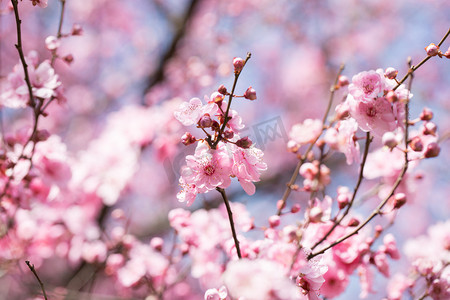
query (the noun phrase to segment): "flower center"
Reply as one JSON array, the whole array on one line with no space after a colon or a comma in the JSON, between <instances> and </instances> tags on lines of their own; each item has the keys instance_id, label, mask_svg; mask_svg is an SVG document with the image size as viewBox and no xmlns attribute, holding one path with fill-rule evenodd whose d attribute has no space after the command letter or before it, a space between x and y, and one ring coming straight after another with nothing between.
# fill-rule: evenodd
<instances>
[{"instance_id":1,"label":"flower center","mask_svg":"<svg viewBox=\"0 0 450 300\"><path fill-rule=\"evenodd\" d=\"M374 85L370 82L365 84L364 83L363 88L364 92L366 95L372 93L374 89Z\"/></svg>"},{"instance_id":2,"label":"flower center","mask_svg":"<svg viewBox=\"0 0 450 300\"><path fill-rule=\"evenodd\" d=\"M208 165L204 166L203 170L206 175L211 176L213 173L214 175L215 169L215 167L211 165Z\"/></svg>"},{"instance_id":3,"label":"flower center","mask_svg":"<svg viewBox=\"0 0 450 300\"><path fill-rule=\"evenodd\" d=\"M367 116L371 117L375 117L377 113L375 108L373 107L368 107L366 111Z\"/></svg>"}]
</instances>

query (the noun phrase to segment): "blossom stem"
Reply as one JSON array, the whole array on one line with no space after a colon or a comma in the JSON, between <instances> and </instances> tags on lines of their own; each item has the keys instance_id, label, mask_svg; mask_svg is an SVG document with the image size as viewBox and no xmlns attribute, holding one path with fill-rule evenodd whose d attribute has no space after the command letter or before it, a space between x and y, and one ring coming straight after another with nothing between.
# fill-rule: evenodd
<instances>
[{"instance_id":1,"label":"blossom stem","mask_svg":"<svg viewBox=\"0 0 450 300\"><path fill-rule=\"evenodd\" d=\"M412 76L413 73L418 69L433 56L426 56L419 64L410 67L407 73L398 83L393 89L394 91L404 82L405 82L408 77ZM450 27L449 30L447 32L438 44L437 46L440 47L450 34Z\"/></svg>"},{"instance_id":2,"label":"blossom stem","mask_svg":"<svg viewBox=\"0 0 450 300\"><path fill-rule=\"evenodd\" d=\"M59 22L57 34L57 39L60 39L62 36L62 28L64 17L66 0L60 0L61 4L61 10ZM56 59L57 58L56 49L52 51L51 67L52 66L53 66Z\"/></svg>"},{"instance_id":3,"label":"blossom stem","mask_svg":"<svg viewBox=\"0 0 450 300\"><path fill-rule=\"evenodd\" d=\"M408 155L408 151L404 151L404 164L401 171L394 184L389 194L384 199L360 225L356 227L353 231L346 235L338 239L332 243L328 246L317 252L308 255L308 260L320 254L322 254L329 249L335 246L349 238L354 235L359 233L360 230L364 227L374 218L382 213L381 209L384 207L387 202L394 194L397 188L401 183L408 168L409 162ZM408 142L409 128L409 100L407 100L405 104L405 126L404 143L405 149L407 149L409 141ZM413 76L411 72L410 80L408 86L408 94L411 88ZM406 98L409 99L409 96Z\"/></svg>"},{"instance_id":4,"label":"blossom stem","mask_svg":"<svg viewBox=\"0 0 450 300\"><path fill-rule=\"evenodd\" d=\"M299 171L301 167L306 160L308 155L324 130L324 126L322 126L322 130L316 139L311 143L298 163L285 190L281 200L282 201L278 208L277 215L280 216L282 211L291 192L293 186L299 174ZM333 85L330 89L330 95L327 107L322 120L322 124L324 125L328 117L329 111L330 111L339 78L345 66L344 64L341 64Z\"/></svg>"},{"instance_id":5,"label":"blossom stem","mask_svg":"<svg viewBox=\"0 0 450 300\"><path fill-rule=\"evenodd\" d=\"M360 167L360 170L358 180L354 188L353 194L351 199L346 209L342 215L333 225L325 235L317 242L312 246L311 250L313 250L324 241L325 241L328 236L332 233L337 226L339 226L342 221L348 214L353 204L356 197L357 191L358 191L363 179L363 174L364 168L368 154L369 150L370 143L371 143L373 138L370 136L370 132L367 132L366 137L367 135L366 142L363 157Z\"/></svg>"},{"instance_id":6,"label":"blossom stem","mask_svg":"<svg viewBox=\"0 0 450 300\"><path fill-rule=\"evenodd\" d=\"M225 190L223 188L217 187L216 190L221 194L225 204L227 211L230 224L235 245L238 257L239 257L240 260L242 258L240 249L239 242L237 238L237 233L236 235L235 227L233 219L232 212Z\"/></svg>"},{"instance_id":7,"label":"blossom stem","mask_svg":"<svg viewBox=\"0 0 450 300\"><path fill-rule=\"evenodd\" d=\"M22 46L21 25L21 21L19 16L18 5L18 0L11 0L11 2L13 6L15 16L17 33L17 44L15 44L15 46L19 54L20 60L21 61L24 72L25 78L24 78L28 89L30 106L34 108L35 104L34 98L33 96L32 87L28 71L28 66L25 59Z\"/></svg>"},{"instance_id":8,"label":"blossom stem","mask_svg":"<svg viewBox=\"0 0 450 300\"><path fill-rule=\"evenodd\" d=\"M234 94L234 93L237 83L240 74L241 74L242 70L240 71L235 73L235 78L233 84L232 89L229 95L229 99L224 117L224 122L221 127L218 134L217 139L212 143L211 148L215 150L217 146L222 137L222 135L229 120L229 112ZM249 51L246 58L244 62L244 66L251 57L251 53Z\"/></svg>"},{"instance_id":9,"label":"blossom stem","mask_svg":"<svg viewBox=\"0 0 450 300\"><path fill-rule=\"evenodd\" d=\"M29 261L25 261L25 262L31 271L34 275L38 282L40 286L45 300L47 300L48 299L46 294L43 282L42 282L37 273L33 264L32 265Z\"/></svg>"}]
</instances>

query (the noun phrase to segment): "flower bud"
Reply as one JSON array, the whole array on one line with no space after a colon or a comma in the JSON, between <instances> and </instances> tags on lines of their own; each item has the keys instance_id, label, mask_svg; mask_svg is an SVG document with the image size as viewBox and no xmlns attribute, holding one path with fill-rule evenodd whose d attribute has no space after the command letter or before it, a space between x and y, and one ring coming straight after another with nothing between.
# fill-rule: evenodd
<instances>
[{"instance_id":1,"label":"flower bud","mask_svg":"<svg viewBox=\"0 0 450 300\"><path fill-rule=\"evenodd\" d=\"M82 25L76 24L74 24L72 28L72 30L71 34L74 36L78 36L83 34L83 30L81 26Z\"/></svg>"},{"instance_id":2,"label":"flower bud","mask_svg":"<svg viewBox=\"0 0 450 300\"><path fill-rule=\"evenodd\" d=\"M295 141L291 140L287 143L287 149L289 152L296 153L298 151L299 147L299 146Z\"/></svg>"},{"instance_id":3,"label":"flower bud","mask_svg":"<svg viewBox=\"0 0 450 300\"><path fill-rule=\"evenodd\" d=\"M220 94L225 95L228 93L227 89L223 84L219 86L218 91Z\"/></svg>"},{"instance_id":4,"label":"flower bud","mask_svg":"<svg viewBox=\"0 0 450 300\"><path fill-rule=\"evenodd\" d=\"M211 129L214 131L218 131L220 130L220 126L218 122L214 120L211 126Z\"/></svg>"},{"instance_id":5,"label":"flower bud","mask_svg":"<svg viewBox=\"0 0 450 300\"><path fill-rule=\"evenodd\" d=\"M425 49L427 53L428 56L436 56L439 52L439 47L437 46L433 43L432 43L425 48Z\"/></svg>"},{"instance_id":6,"label":"flower bud","mask_svg":"<svg viewBox=\"0 0 450 300\"><path fill-rule=\"evenodd\" d=\"M410 145L411 149L416 152L421 152L423 149L423 144L421 138L418 136L416 136L411 140Z\"/></svg>"},{"instance_id":7,"label":"flower bud","mask_svg":"<svg viewBox=\"0 0 450 300\"><path fill-rule=\"evenodd\" d=\"M255 100L257 99L256 92L251 86L246 90L245 94L244 92L244 97L247 99L251 100Z\"/></svg>"},{"instance_id":8,"label":"flower bud","mask_svg":"<svg viewBox=\"0 0 450 300\"><path fill-rule=\"evenodd\" d=\"M299 212L301 208L300 204L294 204L291 209L291 213L295 213Z\"/></svg>"},{"instance_id":9,"label":"flower bud","mask_svg":"<svg viewBox=\"0 0 450 300\"><path fill-rule=\"evenodd\" d=\"M70 65L70 64L73 62L74 58L72 54L69 54L65 56L64 55L63 59L66 63Z\"/></svg>"},{"instance_id":10,"label":"flower bud","mask_svg":"<svg viewBox=\"0 0 450 300\"><path fill-rule=\"evenodd\" d=\"M213 122L209 114L204 114L200 119L198 123L200 127L204 128L208 128L212 126Z\"/></svg>"},{"instance_id":11,"label":"flower bud","mask_svg":"<svg viewBox=\"0 0 450 300\"><path fill-rule=\"evenodd\" d=\"M239 57L235 57L233 60L234 72L237 74L239 74L242 70L244 66L244 61L243 59Z\"/></svg>"},{"instance_id":12,"label":"flower bud","mask_svg":"<svg viewBox=\"0 0 450 300\"><path fill-rule=\"evenodd\" d=\"M438 156L440 152L440 147L437 143L433 142L429 144L428 144L427 148L424 154L425 158L430 158Z\"/></svg>"},{"instance_id":13,"label":"flower bud","mask_svg":"<svg viewBox=\"0 0 450 300\"><path fill-rule=\"evenodd\" d=\"M250 137L245 137L240 139L236 142L236 144L237 146L245 149L250 148L251 144L252 146L252 141L248 138Z\"/></svg>"},{"instance_id":14,"label":"flower bud","mask_svg":"<svg viewBox=\"0 0 450 300\"><path fill-rule=\"evenodd\" d=\"M48 36L45 40L46 48L51 51L54 50L56 50L60 45L60 41L57 37L53 36Z\"/></svg>"},{"instance_id":15,"label":"flower bud","mask_svg":"<svg viewBox=\"0 0 450 300\"><path fill-rule=\"evenodd\" d=\"M277 201L277 208L278 210L282 210L285 206L285 201L284 201L281 199Z\"/></svg>"},{"instance_id":16,"label":"flower bud","mask_svg":"<svg viewBox=\"0 0 450 300\"><path fill-rule=\"evenodd\" d=\"M336 117L338 120L342 120L346 119L350 116L349 107L349 106L343 103L337 105L335 110L336 112Z\"/></svg>"},{"instance_id":17,"label":"flower bud","mask_svg":"<svg viewBox=\"0 0 450 300\"><path fill-rule=\"evenodd\" d=\"M391 149L395 148L398 144L398 142L394 133L392 132L387 132L383 134L382 141L383 145Z\"/></svg>"},{"instance_id":18,"label":"flower bud","mask_svg":"<svg viewBox=\"0 0 450 300\"><path fill-rule=\"evenodd\" d=\"M403 193L396 193L394 196L394 204L393 202L394 209L398 209L405 204L407 199L406 200L406 195Z\"/></svg>"},{"instance_id":19,"label":"flower bud","mask_svg":"<svg viewBox=\"0 0 450 300\"><path fill-rule=\"evenodd\" d=\"M443 55L444 56L449 59L450 59L450 46L448 49Z\"/></svg>"},{"instance_id":20,"label":"flower bud","mask_svg":"<svg viewBox=\"0 0 450 300\"><path fill-rule=\"evenodd\" d=\"M46 130L44 129L42 130L37 130L35 135L34 137L34 141L37 142L41 141L45 141L50 137L50 133Z\"/></svg>"},{"instance_id":21,"label":"flower bud","mask_svg":"<svg viewBox=\"0 0 450 300\"><path fill-rule=\"evenodd\" d=\"M223 133L224 138L228 139L228 140L233 138L234 136L234 132L232 130L228 130Z\"/></svg>"},{"instance_id":22,"label":"flower bud","mask_svg":"<svg viewBox=\"0 0 450 300\"><path fill-rule=\"evenodd\" d=\"M391 90L387 92L385 97L390 103L394 103L398 101L399 100L397 94L396 95L395 91Z\"/></svg>"},{"instance_id":23,"label":"flower bud","mask_svg":"<svg viewBox=\"0 0 450 300\"><path fill-rule=\"evenodd\" d=\"M280 216L276 215L271 215L273 216L269 217L269 223L271 228L277 227L280 223Z\"/></svg>"},{"instance_id":24,"label":"flower bud","mask_svg":"<svg viewBox=\"0 0 450 300\"><path fill-rule=\"evenodd\" d=\"M388 67L385 71L384 76L389 79L395 79L398 73L398 70L394 69L396 68Z\"/></svg>"},{"instance_id":25,"label":"flower bud","mask_svg":"<svg viewBox=\"0 0 450 300\"><path fill-rule=\"evenodd\" d=\"M340 194L337 196L337 200L339 209L343 209L344 208L348 205L349 201L349 199L347 195L345 194Z\"/></svg>"},{"instance_id":26,"label":"flower bud","mask_svg":"<svg viewBox=\"0 0 450 300\"><path fill-rule=\"evenodd\" d=\"M150 246L154 249L159 252L161 252L164 244L164 240L162 238L158 237L153 237L150 242Z\"/></svg>"},{"instance_id":27,"label":"flower bud","mask_svg":"<svg viewBox=\"0 0 450 300\"><path fill-rule=\"evenodd\" d=\"M420 115L420 119L423 121L430 121L433 117L433 111L432 113L431 109L425 107L421 113Z\"/></svg>"},{"instance_id":28,"label":"flower bud","mask_svg":"<svg viewBox=\"0 0 450 300\"><path fill-rule=\"evenodd\" d=\"M353 218L348 222L347 226L351 227L355 227L359 225L360 223L360 221L358 219L354 218Z\"/></svg>"},{"instance_id":29,"label":"flower bud","mask_svg":"<svg viewBox=\"0 0 450 300\"><path fill-rule=\"evenodd\" d=\"M185 144L183 145L187 146L196 142L196 139L191 133L187 132L182 136L181 140L182 144Z\"/></svg>"},{"instance_id":30,"label":"flower bud","mask_svg":"<svg viewBox=\"0 0 450 300\"><path fill-rule=\"evenodd\" d=\"M349 80L347 76L341 75L340 75L338 79L338 87L343 87L349 84Z\"/></svg>"},{"instance_id":31,"label":"flower bud","mask_svg":"<svg viewBox=\"0 0 450 300\"><path fill-rule=\"evenodd\" d=\"M424 135L429 135L436 136L437 126L432 122L428 122L424 123L422 131Z\"/></svg>"}]
</instances>

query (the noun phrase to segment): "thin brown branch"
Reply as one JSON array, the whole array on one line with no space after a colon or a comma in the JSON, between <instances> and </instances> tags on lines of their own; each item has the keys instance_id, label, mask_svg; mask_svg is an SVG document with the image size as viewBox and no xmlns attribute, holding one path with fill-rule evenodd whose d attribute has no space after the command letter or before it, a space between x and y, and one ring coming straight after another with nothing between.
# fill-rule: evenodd
<instances>
[{"instance_id":1,"label":"thin brown branch","mask_svg":"<svg viewBox=\"0 0 450 300\"><path fill-rule=\"evenodd\" d=\"M311 250L313 250L320 244L327 239L328 236L333 232L336 227L340 225L343 219L347 216L349 212L352 207L356 197L356 195L362 182L363 178L364 167L365 165L369 150L369 147L372 140L372 137L370 136L370 132L367 132L366 137L366 142L362 161L360 165L360 170L358 180L354 188L353 194L351 199L346 209L342 215L333 225L329 230L319 241L315 243Z\"/></svg>"},{"instance_id":2,"label":"thin brown branch","mask_svg":"<svg viewBox=\"0 0 450 300\"><path fill-rule=\"evenodd\" d=\"M322 126L321 132L317 138L310 144L298 163L285 190L281 200L282 201L277 211L277 215L281 216L282 209L283 209L290 194L293 186L299 174L300 168L306 160L308 155L324 130L324 126ZM329 112L331 108L334 96L339 79L339 77L344 69L345 65L342 63L337 74L333 85L330 89L330 95L327 107L322 120L322 124L324 125L328 117Z\"/></svg>"},{"instance_id":3,"label":"thin brown branch","mask_svg":"<svg viewBox=\"0 0 450 300\"><path fill-rule=\"evenodd\" d=\"M230 224L235 245L238 257L239 257L240 260L242 258L240 249L239 242L237 238L237 236L233 219L232 212L227 196L224 189L219 187L217 187L216 190L222 195L224 202L226 206L227 211Z\"/></svg>"},{"instance_id":4,"label":"thin brown branch","mask_svg":"<svg viewBox=\"0 0 450 300\"><path fill-rule=\"evenodd\" d=\"M42 282L37 273L35 269L33 263L32 265L29 261L25 261L25 262L31 271L34 275L38 282L40 286L45 300L47 300L48 299L46 294L43 282Z\"/></svg>"},{"instance_id":5,"label":"thin brown branch","mask_svg":"<svg viewBox=\"0 0 450 300\"><path fill-rule=\"evenodd\" d=\"M408 77L412 76L413 73L418 69L433 56L427 56L418 64L414 66L410 67L410 68L407 73L398 83L393 89L394 90L395 90L404 82L405 82ZM450 34L450 27L449 29L438 44L438 47L440 47L448 37Z\"/></svg>"},{"instance_id":6,"label":"thin brown branch","mask_svg":"<svg viewBox=\"0 0 450 300\"><path fill-rule=\"evenodd\" d=\"M382 209L388 201L394 194L397 188L401 183L408 168L409 164L407 146L408 148L409 124L409 92L411 88L413 76L411 71L407 73L410 74L410 80L408 86L408 96L405 105L405 122L404 145L405 149L404 154L404 164L401 171L394 184L390 192L386 198L378 205L366 219L364 222L363 222L351 232L332 243L328 246L317 252L309 254L307 259L311 259L316 256L322 254L329 249L335 246L356 234L364 227L374 218L378 215L382 213ZM413 68L410 64L410 70Z\"/></svg>"}]
</instances>

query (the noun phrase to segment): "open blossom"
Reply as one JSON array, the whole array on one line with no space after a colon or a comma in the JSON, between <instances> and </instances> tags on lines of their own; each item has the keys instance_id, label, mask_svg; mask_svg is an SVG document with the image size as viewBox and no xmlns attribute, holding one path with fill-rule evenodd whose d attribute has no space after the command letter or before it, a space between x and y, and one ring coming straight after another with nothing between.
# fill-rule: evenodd
<instances>
[{"instance_id":1,"label":"open blossom","mask_svg":"<svg viewBox=\"0 0 450 300\"><path fill-rule=\"evenodd\" d=\"M51 97L62 98L61 94L59 90L62 86L58 76L48 60L43 61L39 66L37 54L38 53L31 51L26 58L28 65L28 72L34 98L37 97L44 99L48 99ZM1 90L0 97L0 106L3 106L11 108L22 108L26 106L29 100L29 94L22 65L18 64L13 67L13 72L9 74L5 86L7 88Z\"/></svg>"},{"instance_id":2,"label":"open blossom","mask_svg":"<svg viewBox=\"0 0 450 300\"><path fill-rule=\"evenodd\" d=\"M242 259L241 260L229 262L223 277L225 283L231 296L237 298L242 297L247 300L267 300L274 299L285 300L302 299L299 291L291 281L287 277L284 270L279 264L269 260L263 259L252 260Z\"/></svg>"},{"instance_id":3,"label":"open blossom","mask_svg":"<svg viewBox=\"0 0 450 300\"><path fill-rule=\"evenodd\" d=\"M396 119L391 105L387 99L383 97L379 97L369 102L361 101L348 94L347 100L350 108L350 114L357 122L360 128L364 131L369 131L380 136L387 131L393 131L397 126Z\"/></svg>"},{"instance_id":4,"label":"open blossom","mask_svg":"<svg viewBox=\"0 0 450 300\"><path fill-rule=\"evenodd\" d=\"M174 113L175 118L179 121L185 126L189 126L197 123L204 114L208 114L211 116L216 115L218 107L215 103L208 103L207 105L203 105L202 101L198 98L193 98L188 102L183 102L179 107Z\"/></svg>"},{"instance_id":5,"label":"open blossom","mask_svg":"<svg viewBox=\"0 0 450 300\"><path fill-rule=\"evenodd\" d=\"M350 94L356 99L363 101L369 101L376 97L383 89L383 83L382 78L379 73L372 70L370 71L365 71L353 76L352 81L348 88Z\"/></svg>"},{"instance_id":6,"label":"open blossom","mask_svg":"<svg viewBox=\"0 0 450 300\"><path fill-rule=\"evenodd\" d=\"M341 152L345 154L347 164L351 164L354 162L358 163L360 159L360 148L359 144L354 140L355 134L358 128L358 125L355 119L350 118L343 120L339 121L334 127L328 129L325 134L324 137L325 142L332 148Z\"/></svg>"},{"instance_id":7,"label":"open blossom","mask_svg":"<svg viewBox=\"0 0 450 300\"><path fill-rule=\"evenodd\" d=\"M238 178L239 182L245 191L250 195L254 194L255 190L255 187L253 183L259 181L261 172L267 170L267 164L262 160L263 156L263 152L259 149L254 146L246 149L231 144L230 147L232 152L233 160L232 170L233 174Z\"/></svg>"},{"instance_id":8,"label":"open blossom","mask_svg":"<svg viewBox=\"0 0 450 300\"><path fill-rule=\"evenodd\" d=\"M300 146L305 145L312 142L319 137L322 131L323 124L322 124L321 120L317 119L307 119L302 123L300 123L293 125L289 134L290 139Z\"/></svg>"},{"instance_id":9,"label":"open blossom","mask_svg":"<svg viewBox=\"0 0 450 300\"><path fill-rule=\"evenodd\" d=\"M181 171L181 175L185 183L191 186L195 185L199 193L204 193L214 189L217 187L225 188L229 186L231 182L230 176L231 174L231 160L223 143L220 142L216 150L212 150L204 143L199 143L197 147L194 155L190 155L186 157L186 166L183 167Z\"/></svg>"}]
</instances>

